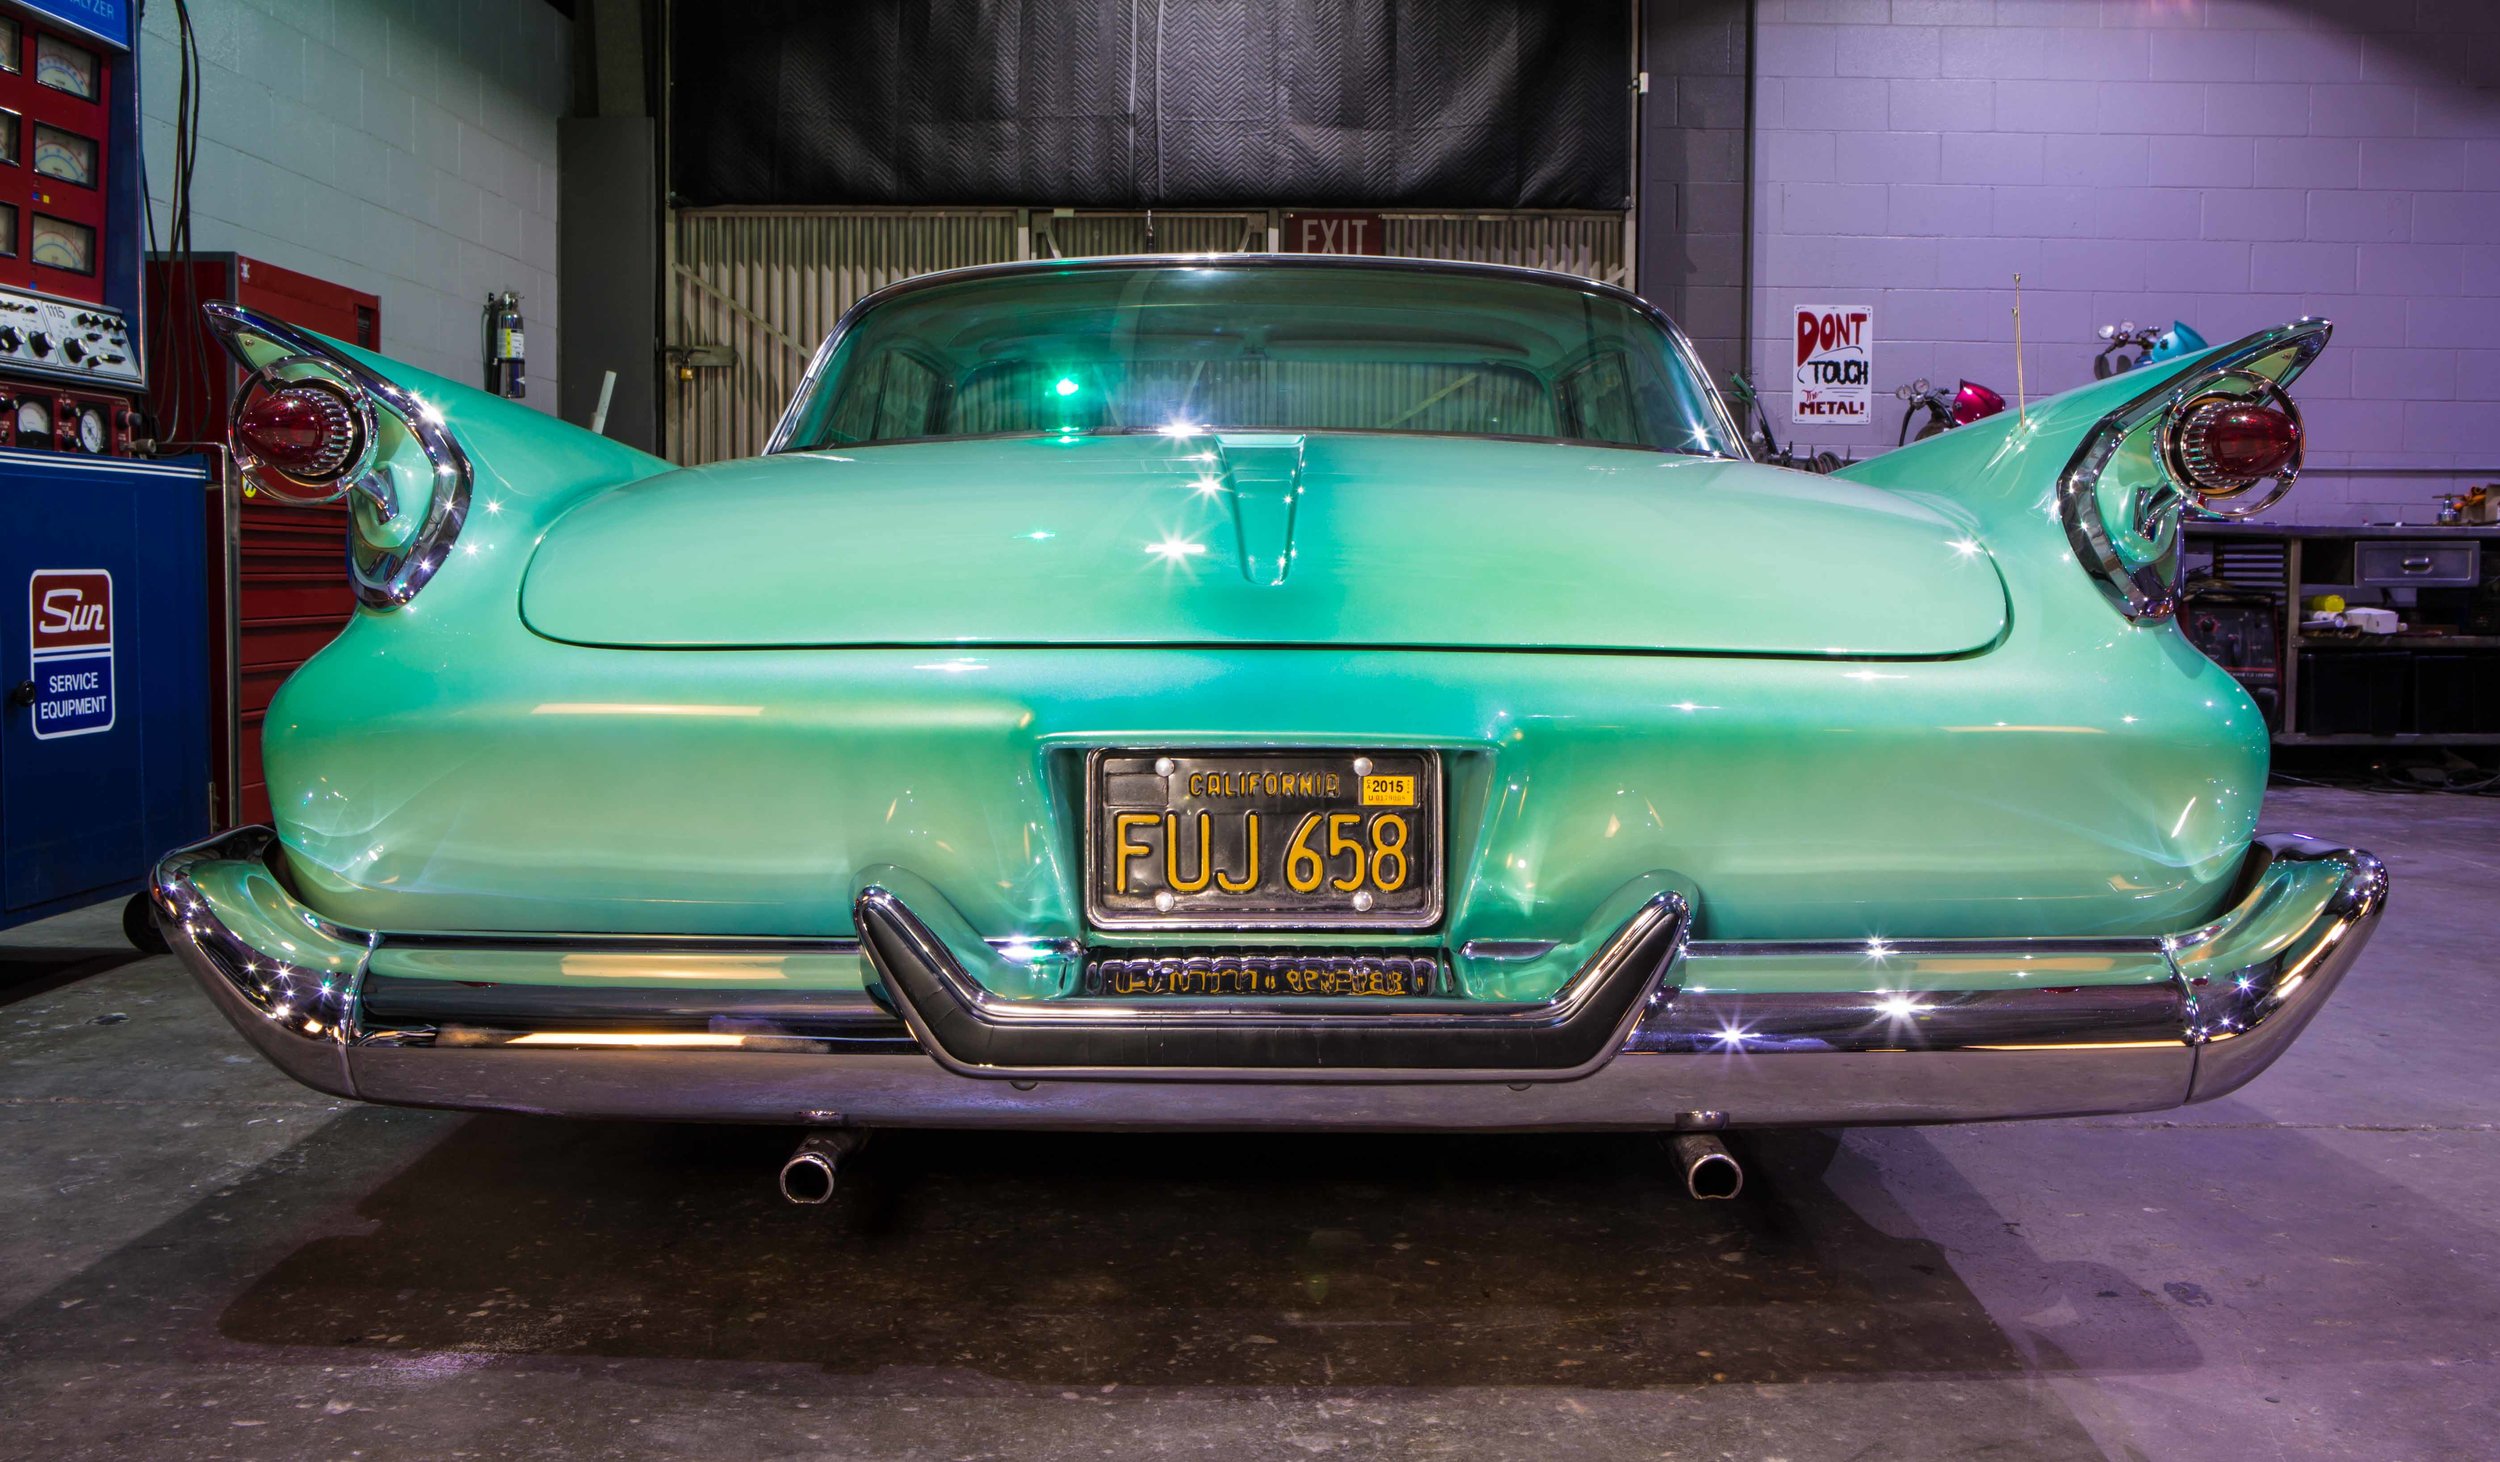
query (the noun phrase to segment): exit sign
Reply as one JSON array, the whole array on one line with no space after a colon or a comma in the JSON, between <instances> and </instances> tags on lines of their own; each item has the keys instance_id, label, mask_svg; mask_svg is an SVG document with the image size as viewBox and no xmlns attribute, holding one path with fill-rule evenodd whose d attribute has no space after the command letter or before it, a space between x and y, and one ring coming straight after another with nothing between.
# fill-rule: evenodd
<instances>
[{"instance_id":1,"label":"exit sign","mask_svg":"<svg viewBox=\"0 0 2500 1462\"><path fill-rule=\"evenodd\" d=\"M1285 252L1367 255L1385 255L1385 223L1380 213L1330 211L1326 212L1284 212L1279 244Z\"/></svg>"}]
</instances>

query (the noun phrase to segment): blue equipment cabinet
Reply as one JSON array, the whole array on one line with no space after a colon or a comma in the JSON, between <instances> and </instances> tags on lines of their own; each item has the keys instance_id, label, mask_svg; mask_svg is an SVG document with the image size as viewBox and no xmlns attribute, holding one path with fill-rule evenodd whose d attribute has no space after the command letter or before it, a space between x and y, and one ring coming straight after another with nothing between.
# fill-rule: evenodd
<instances>
[{"instance_id":1,"label":"blue equipment cabinet","mask_svg":"<svg viewBox=\"0 0 2500 1462\"><path fill-rule=\"evenodd\" d=\"M205 464L201 459L135 460L0 449L0 929L141 888L152 858L209 832L209 695L205 617Z\"/></svg>"}]
</instances>

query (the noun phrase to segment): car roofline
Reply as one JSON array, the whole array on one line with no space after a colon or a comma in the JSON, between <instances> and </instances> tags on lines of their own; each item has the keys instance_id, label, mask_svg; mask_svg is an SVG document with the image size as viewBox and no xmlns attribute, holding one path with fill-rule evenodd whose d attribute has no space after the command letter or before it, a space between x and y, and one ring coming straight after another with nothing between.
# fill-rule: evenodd
<instances>
[{"instance_id":1,"label":"car roofline","mask_svg":"<svg viewBox=\"0 0 2500 1462\"><path fill-rule=\"evenodd\" d=\"M1005 261L956 267L909 276L863 295L842 312L815 351L763 450L764 456L787 450L796 428L800 405L812 394L839 343L867 312L897 297L929 288L996 277L1110 269L1236 267L1376 270L1384 272L1457 274L1504 278L1592 292L1627 306L1658 325L1668 336L1678 356L1706 392L1729 441L1742 444L1743 432L1704 365L1691 339L1670 315L1642 296L1619 285L1563 271L1481 261L1370 255L1204 252L1185 254L1111 255Z\"/></svg>"}]
</instances>

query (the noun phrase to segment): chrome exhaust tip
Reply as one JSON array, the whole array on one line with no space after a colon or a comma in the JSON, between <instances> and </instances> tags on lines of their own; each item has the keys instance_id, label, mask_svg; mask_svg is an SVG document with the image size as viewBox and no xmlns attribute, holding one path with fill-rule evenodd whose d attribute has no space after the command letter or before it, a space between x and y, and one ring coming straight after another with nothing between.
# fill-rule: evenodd
<instances>
[{"instance_id":1,"label":"chrome exhaust tip","mask_svg":"<svg viewBox=\"0 0 2500 1462\"><path fill-rule=\"evenodd\" d=\"M806 1206L825 1204L834 1196L840 1166L866 1144L867 1130L859 1128L834 1128L809 1133L780 1167L779 1185L782 1196L792 1204Z\"/></svg>"},{"instance_id":2,"label":"chrome exhaust tip","mask_svg":"<svg viewBox=\"0 0 2500 1462\"><path fill-rule=\"evenodd\" d=\"M1744 1176L1741 1164L1717 1137L1708 1133L1688 1132L1673 1135L1671 1146L1689 1194L1695 1200L1731 1200L1742 1191Z\"/></svg>"}]
</instances>

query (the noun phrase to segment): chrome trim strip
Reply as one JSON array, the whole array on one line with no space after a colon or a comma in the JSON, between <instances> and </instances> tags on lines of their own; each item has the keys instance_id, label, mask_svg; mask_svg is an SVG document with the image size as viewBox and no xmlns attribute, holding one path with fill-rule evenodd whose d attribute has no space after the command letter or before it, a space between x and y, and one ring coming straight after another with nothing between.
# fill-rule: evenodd
<instances>
[{"instance_id":1,"label":"chrome trim strip","mask_svg":"<svg viewBox=\"0 0 2500 1462\"><path fill-rule=\"evenodd\" d=\"M2086 434L2057 481L2058 512L2073 552L2124 615L2136 622L2165 618L2176 610L2179 537L2174 527L2168 549L2155 561L2130 570L2115 547L2099 508L2097 490L2102 475L2124 441L2147 423L2257 359L2291 349L2295 355L2276 383L2288 387L2325 347L2333 327L2327 320L2308 317L2260 332L2215 350L2204 360L2103 415Z\"/></svg>"},{"instance_id":2,"label":"chrome trim strip","mask_svg":"<svg viewBox=\"0 0 2500 1462\"><path fill-rule=\"evenodd\" d=\"M1502 962L1532 960L1550 952L1558 942L1553 940L1468 940L1459 950L1463 959ZM1693 947L1688 941L1688 950Z\"/></svg>"},{"instance_id":3,"label":"chrome trim strip","mask_svg":"<svg viewBox=\"0 0 2500 1462\"><path fill-rule=\"evenodd\" d=\"M1771 1054L1838 1051L1868 1052L1989 1050L2050 1045L2072 1047L2182 1044L2189 1003L2175 980L2158 983L1978 990L1741 993L1682 991L1643 1021L1626 1048L1633 1051Z\"/></svg>"},{"instance_id":4,"label":"chrome trim strip","mask_svg":"<svg viewBox=\"0 0 2500 1462\"><path fill-rule=\"evenodd\" d=\"M369 937L395 950L541 950L592 953L713 954L790 954L855 955L862 950L855 936L706 935L560 932L556 931L381 931L355 931L357 938ZM1027 962L1049 958L1076 960L1088 954L1088 947L1073 939L995 937L984 941L995 950L1014 953ZM1116 952L1124 946L1102 946L1096 953Z\"/></svg>"},{"instance_id":5,"label":"chrome trim strip","mask_svg":"<svg viewBox=\"0 0 2500 1462\"><path fill-rule=\"evenodd\" d=\"M362 1020L406 1027L474 1026L524 1032L575 1029L623 1028L649 1031L710 1030L789 1035L876 1035L908 1038L902 1026L864 990L778 987L771 985L546 985L521 981L477 983L367 971L359 988L359 1009Z\"/></svg>"},{"instance_id":6,"label":"chrome trim strip","mask_svg":"<svg viewBox=\"0 0 2500 1462\"><path fill-rule=\"evenodd\" d=\"M763 451L767 455L789 450L801 406L813 393L840 342L869 310L900 296L931 287L1001 276L1108 269L1240 267L1363 269L1505 277L1562 286L1599 295L1626 306L1664 329L1675 355L1704 394L1721 440L1741 446L1747 440L1688 335L1661 308L1624 287L1559 271L1477 261L1368 256L1253 253L1204 253L1020 260L959 267L906 277L861 297L841 314L811 359ZM1723 460L1751 460L1733 453L1697 452L1686 454ZM1236 429L1210 423L1201 430L1218 432ZM1273 426L1240 430L1290 430Z\"/></svg>"},{"instance_id":7,"label":"chrome trim strip","mask_svg":"<svg viewBox=\"0 0 2500 1462\"><path fill-rule=\"evenodd\" d=\"M1687 948L1693 958L1791 957L1835 957L1938 956L2027 958L2066 955L2152 954L2164 948L2161 938L2134 936L2089 936L2081 937L1950 938L1739 941L1694 940Z\"/></svg>"},{"instance_id":8,"label":"chrome trim strip","mask_svg":"<svg viewBox=\"0 0 2500 1462\"><path fill-rule=\"evenodd\" d=\"M370 569L358 564L352 522L347 550L349 579L360 602L371 609L389 610L408 603L441 566L466 519L475 477L470 458L448 429L441 412L410 391L364 367L319 336L239 305L210 301L201 306L214 333L248 370L254 369L232 342L237 332L249 332L333 368L399 418L435 470L436 482L425 520L404 550L380 554Z\"/></svg>"},{"instance_id":9,"label":"chrome trim strip","mask_svg":"<svg viewBox=\"0 0 2500 1462\"><path fill-rule=\"evenodd\" d=\"M582 933L522 931L510 932L468 931L458 932L376 931L376 937L395 949L608 952L710 954L811 953L837 955L858 953L859 943L855 937ZM1001 947L1035 941L991 941Z\"/></svg>"},{"instance_id":10,"label":"chrome trim strip","mask_svg":"<svg viewBox=\"0 0 2500 1462\"><path fill-rule=\"evenodd\" d=\"M385 1040L368 1040L355 1047L351 1062L376 1049L476 1050L593 1052L608 1051L662 1052L673 1056L688 1051L721 1051L744 1054L782 1053L902 1055L922 1060L919 1046L900 1024L886 1017L883 1024L818 1024L792 1028L768 1022L740 1022L707 1028L683 1026L637 1030L586 1023L543 1028L449 1022Z\"/></svg>"}]
</instances>

